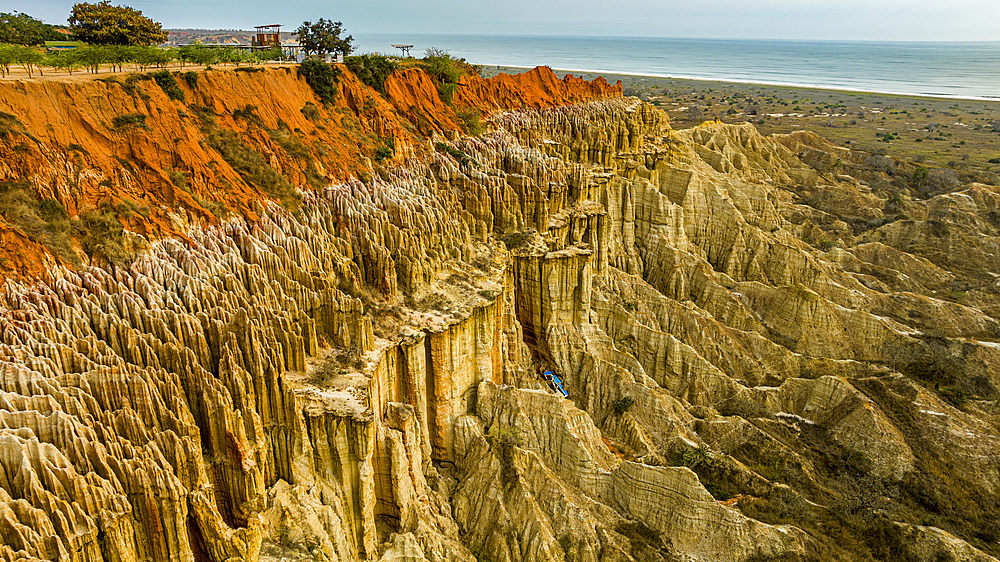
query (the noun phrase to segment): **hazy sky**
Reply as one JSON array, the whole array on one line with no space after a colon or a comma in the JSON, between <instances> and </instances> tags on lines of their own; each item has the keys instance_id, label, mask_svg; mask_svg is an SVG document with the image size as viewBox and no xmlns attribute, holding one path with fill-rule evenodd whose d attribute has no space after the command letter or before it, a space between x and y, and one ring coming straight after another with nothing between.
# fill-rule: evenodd
<instances>
[{"instance_id":1,"label":"hazy sky","mask_svg":"<svg viewBox=\"0 0 1000 562\"><path fill-rule=\"evenodd\" d=\"M170 28L190 27L205 28L248 29L255 25L280 23L291 29L303 21L322 17L343 21L349 33L426 33L584 35L731 38L877 40L1000 41L1000 2L993 0L700 0L675 3L667 0L508 0L502 3L483 0L357 0L335 1L305 0L237 0L204 1L184 0L111 0L115 4L128 4ZM3 0L0 11L18 10L51 23L64 23L74 2L65 0Z\"/></svg>"}]
</instances>

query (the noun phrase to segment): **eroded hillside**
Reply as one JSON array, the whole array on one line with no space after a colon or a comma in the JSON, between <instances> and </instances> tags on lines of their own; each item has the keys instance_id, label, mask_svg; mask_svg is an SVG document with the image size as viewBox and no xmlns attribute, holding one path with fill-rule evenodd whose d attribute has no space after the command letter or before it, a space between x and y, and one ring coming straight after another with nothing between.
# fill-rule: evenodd
<instances>
[{"instance_id":1,"label":"eroded hillside","mask_svg":"<svg viewBox=\"0 0 1000 562\"><path fill-rule=\"evenodd\" d=\"M8 278L0 303L0 554L4 559L153 560L484 560L505 561L993 560L999 550L997 374L1000 352L995 275L998 187L975 184L926 199L888 184L885 163L829 145L812 134L764 138L753 127L710 124L674 132L663 113L604 84L557 80L545 70L493 81L466 80L455 102L491 112L489 131L479 137L457 135L456 112L441 102L427 76L413 69L390 78L384 98L344 73L336 107L323 107L292 72L208 74L179 102L141 81L131 95L123 85L22 85L5 90L4 178L21 182L20 204L38 203L38 233L8 222L3 231ZM120 260L79 236L54 246L42 201L56 200L70 218L100 207L102 198L139 209L124 216ZM267 167L243 168L219 138L241 144ZM367 159L391 137L397 154L391 162ZM562 399L542 378L546 370L561 378L570 397ZM126 130L107 132L115 116L137 114ZM270 194L262 177L290 188Z\"/></svg>"}]
</instances>

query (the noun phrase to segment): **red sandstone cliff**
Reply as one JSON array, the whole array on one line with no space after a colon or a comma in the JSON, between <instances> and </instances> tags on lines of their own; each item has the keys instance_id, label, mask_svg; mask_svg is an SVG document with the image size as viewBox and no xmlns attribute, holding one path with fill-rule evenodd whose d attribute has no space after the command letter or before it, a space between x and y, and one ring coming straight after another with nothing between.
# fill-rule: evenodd
<instances>
[{"instance_id":1,"label":"red sandstone cliff","mask_svg":"<svg viewBox=\"0 0 1000 562\"><path fill-rule=\"evenodd\" d=\"M190 220L214 220L227 211L255 218L254 201L299 189L319 188L333 181L371 173L368 159L380 145L395 144L397 160L413 154L415 134L459 129L454 109L473 106L485 112L525 107L547 107L599 97L621 95L621 85L611 86L601 79L590 82L571 77L560 80L547 68L541 67L521 75L487 78L464 77L452 107L442 102L430 77L416 68L390 76L384 97L360 82L350 71L343 67L336 102L325 107L292 68L269 69L257 72L211 71L199 73L194 87L178 79L185 101L172 100L151 80L105 78L73 83L20 81L0 83L0 182L25 182L40 202L51 198L63 206L71 218L103 204L126 203L137 211L125 218L127 229L149 237L181 234ZM51 260L33 235L0 220L0 277L29 278L43 276ZM290 186L263 168L261 162L285 178Z\"/></svg>"}]
</instances>

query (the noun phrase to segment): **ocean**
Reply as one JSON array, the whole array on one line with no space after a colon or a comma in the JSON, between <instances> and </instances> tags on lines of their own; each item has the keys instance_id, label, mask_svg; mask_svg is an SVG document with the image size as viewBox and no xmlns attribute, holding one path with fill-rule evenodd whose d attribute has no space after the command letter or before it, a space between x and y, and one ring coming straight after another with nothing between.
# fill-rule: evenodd
<instances>
[{"instance_id":1,"label":"ocean","mask_svg":"<svg viewBox=\"0 0 1000 562\"><path fill-rule=\"evenodd\" d=\"M1000 99L1000 42L864 42L740 40L545 36L360 34L354 36L360 52L399 53L391 44L414 44L412 55L420 57L428 47L439 48L475 64L531 67L541 65L564 70L745 82L974 99Z\"/></svg>"}]
</instances>

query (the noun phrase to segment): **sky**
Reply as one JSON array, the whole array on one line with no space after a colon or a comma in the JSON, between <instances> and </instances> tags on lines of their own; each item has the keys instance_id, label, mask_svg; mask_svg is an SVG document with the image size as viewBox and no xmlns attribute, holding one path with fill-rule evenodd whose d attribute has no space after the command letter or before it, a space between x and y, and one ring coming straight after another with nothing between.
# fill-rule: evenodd
<instances>
[{"instance_id":1,"label":"sky","mask_svg":"<svg viewBox=\"0 0 1000 562\"><path fill-rule=\"evenodd\" d=\"M501 2L482 0L227 0L207 1L185 0L112 0L113 4L130 5L169 28L249 29L256 25L280 23L289 31L305 20L313 21L322 17L343 22L348 33L558 35L750 39L925 41L1000 41L1000 2L994 0L696 0L687 3L665 0L508 0ZM74 2L63 0L2 0L0 11L20 11L50 23L64 24Z\"/></svg>"}]
</instances>

